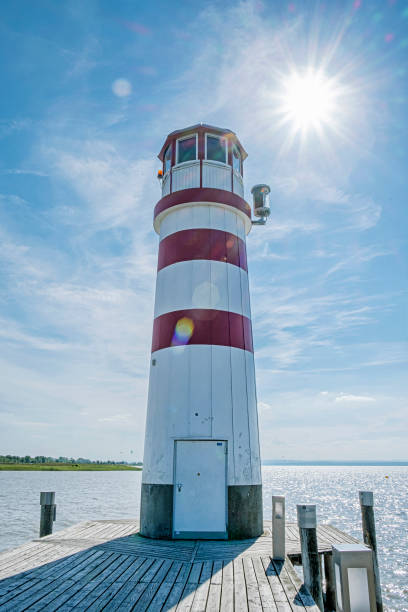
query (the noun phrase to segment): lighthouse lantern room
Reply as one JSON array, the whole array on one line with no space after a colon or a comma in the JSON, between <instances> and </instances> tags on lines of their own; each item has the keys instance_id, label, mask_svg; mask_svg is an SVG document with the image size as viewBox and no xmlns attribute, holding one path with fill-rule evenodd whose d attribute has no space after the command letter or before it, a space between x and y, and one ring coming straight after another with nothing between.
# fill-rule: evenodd
<instances>
[{"instance_id":1,"label":"lighthouse lantern room","mask_svg":"<svg viewBox=\"0 0 408 612\"><path fill-rule=\"evenodd\" d=\"M254 362L246 249L246 237L252 226L250 207L243 198L243 163L247 155L236 135L229 130L203 124L199 124L171 133L167 138L159 155L164 167L160 173L162 196L154 209L154 227L160 238L158 261L141 499L141 534L151 538L218 539L256 537L263 531L261 475Z\"/></svg>"}]
</instances>

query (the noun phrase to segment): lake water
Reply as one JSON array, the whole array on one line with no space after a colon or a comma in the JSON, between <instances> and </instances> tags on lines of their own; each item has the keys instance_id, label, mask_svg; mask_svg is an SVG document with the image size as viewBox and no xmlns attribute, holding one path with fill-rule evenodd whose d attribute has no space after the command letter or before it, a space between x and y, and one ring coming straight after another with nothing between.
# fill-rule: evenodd
<instances>
[{"instance_id":1,"label":"lake water","mask_svg":"<svg viewBox=\"0 0 408 612\"><path fill-rule=\"evenodd\" d=\"M358 490L374 490L378 549L384 602L388 611L408 612L408 467L292 466L263 466L264 519L271 519L271 494L286 494L287 521L296 521L296 503L317 503L318 521L328 522L361 540L361 521ZM54 527L56 532L82 520L120 518L139 518L141 472L48 472L0 471L0 513L1 517L0 550L17 546L38 536L40 507L39 502L39 491L56 491L57 521Z\"/></svg>"}]
</instances>

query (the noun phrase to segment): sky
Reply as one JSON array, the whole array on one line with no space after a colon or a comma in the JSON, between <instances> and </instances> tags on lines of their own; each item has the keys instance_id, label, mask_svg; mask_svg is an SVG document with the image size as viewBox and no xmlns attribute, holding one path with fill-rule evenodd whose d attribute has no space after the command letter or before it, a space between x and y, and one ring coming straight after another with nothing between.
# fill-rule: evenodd
<instances>
[{"instance_id":1,"label":"sky","mask_svg":"<svg viewBox=\"0 0 408 612\"><path fill-rule=\"evenodd\" d=\"M84 457L135 461L142 460L158 241L152 227L153 207L160 197L158 153L168 133L200 121L234 130L248 153L244 173L246 200L254 183L268 183L271 188L271 215L265 227L254 227L247 239L262 457L266 459L407 460L407 312L408 4L407 0L299 1L187 1L68 0L64 2L21 0L0 5L1 86L0 107L0 453ZM300 127L287 100L288 82L305 74L320 75L332 92L325 119Z\"/></svg>"}]
</instances>

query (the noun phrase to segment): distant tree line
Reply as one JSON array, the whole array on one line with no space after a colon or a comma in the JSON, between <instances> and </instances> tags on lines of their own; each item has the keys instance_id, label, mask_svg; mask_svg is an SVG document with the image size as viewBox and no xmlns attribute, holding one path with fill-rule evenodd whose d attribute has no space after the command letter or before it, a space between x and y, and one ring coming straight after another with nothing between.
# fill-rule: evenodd
<instances>
[{"instance_id":1,"label":"distant tree line","mask_svg":"<svg viewBox=\"0 0 408 612\"><path fill-rule=\"evenodd\" d=\"M5 464L40 464L57 463L80 464L98 464L121 465L130 465L141 466L143 462L112 461L114 460L92 460L80 457L76 459L71 457L71 458L61 456L57 458L46 456L38 456L32 457L28 455L23 456L7 455L0 455L0 463Z\"/></svg>"}]
</instances>

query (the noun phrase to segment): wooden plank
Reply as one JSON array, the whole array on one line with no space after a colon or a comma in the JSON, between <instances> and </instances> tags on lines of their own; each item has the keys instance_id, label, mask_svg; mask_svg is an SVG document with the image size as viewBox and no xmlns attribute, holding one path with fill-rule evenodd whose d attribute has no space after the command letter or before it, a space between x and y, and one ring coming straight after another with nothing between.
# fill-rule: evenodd
<instances>
[{"instance_id":1,"label":"wooden plank","mask_svg":"<svg viewBox=\"0 0 408 612\"><path fill-rule=\"evenodd\" d=\"M206 610L208 594L210 585L210 577L208 579L202 582L201 579L196 589L193 602L191 609L194 612L203 612Z\"/></svg>"},{"instance_id":2,"label":"wooden plank","mask_svg":"<svg viewBox=\"0 0 408 612\"><path fill-rule=\"evenodd\" d=\"M121 556L110 555L107 559L103 559L100 563L92 567L88 573L81 573L81 579L71 577L75 584L70 587L66 592L61 594L59 598L60 602L68 609L74 608L79 610L92 604L96 595L94 591L98 588L101 583L106 583L105 590L109 584L109 577L117 567L120 567L123 562ZM49 609L55 609L53 601Z\"/></svg>"},{"instance_id":3,"label":"wooden plank","mask_svg":"<svg viewBox=\"0 0 408 612\"><path fill-rule=\"evenodd\" d=\"M182 563L178 562L173 562L164 580L161 585L156 594L149 605L152 610L161 610L165 602L168 597L170 592L174 585L178 574L181 568Z\"/></svg>"},{"instance_id":4,"label":"wooden plank","mask_svg":"<svg viewBox=\"0 0 408 612\"><path fill-rule=\"evenodd\" d=\"M162 564L158 571L154 576L154 580L150 582L148 586L134 608L135 612L136 611L146 610L149 606L151 601L160 587L168 572L172 564L172 560L165 560Z\"/></svg>"},{"instance_id":5,"label":"wooden plank","mask_svg":"<svg viewBox=\"0 0 408 612\"><path fill-rule=\"evenodd\" d=\"M194 583L198 583L200 578L201 572L203 567L203 563L201 562L194 562L188 579L188 582Z\"/></svg>"},{"instance_id":6,"label":"wooden plank","mask_svg":"<svg viewBox=\"0 0 408 612\"><path fill-rule=\"evenodd\" d=\"M234 574L234 608L237 612L244 611L248 611L248 605L246 587L244 572L241 557L233 560Z\"/></svg>"},{"instance_id":7,"label":"wooden plank","mask_svg":"<svg viewBox=\"0 0 408 612\"><path fill-rule=\"evenodd\" d=\"M80 552L81 548L70 546L64 546L57 544L52 544L41 542L36 545L35 550L31 550L26 555L22 555L17 558L10 560L0 573L0 576L3 577L14 574L19 573L33 569L37 566L43 565L48 562L67 557L74 553Z\"/></svg>"},{"instance_id":8,"label":"wooden plank","mask_svg":"<svg viewBox=\"0 0 408 612\"><path fill-rule=\"evenodd\" d=\"M178 561L173 561L173 562L169 571L165 578L165 581L174 584L178 576L183 565L183 563Z\"/></svg>"},{"instance_id":9,"label":"wooden plank","mask_svg":"<svg viewBox=\"0 0 408 612\"><path fill-rule=\"evenodd\" d=\"M118 588L108 588L114 585L118 577L120 577L132 564L133 559L130 557L125 557L113 571L110 571L108 577L104 576L103 580L100 580L98 586L91 592L90 597L93 601L86 610L97 612L105 607L113 597L119 589L122 583L118 583ZM81 602L82 605L88 605L89 598Z\"/></svg>"},{"instance_id":10,"label":"wooden plank","mask_svg":"<svg viewBox=\"0 0 408 612\"><path fill-rule=\"evenodd\" d=\"M121 582L121 588L116 593L109 603L109 611L118 609L122 610L125 601L129 597L131 592L136 588L140 578L149 568L154 563L154 559L142 559L142 564L135 564L136 571L129 575L125 583Z\"/></svg>"},{"instance_id":11,"label":"wooden plank","mask_svg":"<svg viewBox=\"0 0 408 612\"><path fill-rule=\"evenodd\" d=\"M52 592L39 600L31 609L37 612L44 610L54 610L60 605L70 600L73 595L78 595L77 600L79 607L88 607L96 599L100 597L115 578L123 563L126 559L120 557L115 559L108 565L101 563L93 569L100 572L98 576L92 580L86 579L85 585L81 580L75 580L71 579L62 581L62 585L66 584L67 588L60 587L57 585L55 597ZM58 597L58 602L54 602L57 595ZM105 569L101 571L101 567L105 567Z\"/></svg>"},{"instance_id":12,"label":"wooden plank","mask_svg":"<svg viewBox=\"0 0 408 612\"><path fill-rule=\"evenodd\" d=\"M270 585L271 589L278 612L291 612L291 607L288 600L278 576L274 567L270 557L262 557L261 559L263 564L266 576Z\"/></svg>"},{"instance_id":13,"label":"wooden plank","mask_svg":"<svg viewBox=\"0 0 408 612\"><path fill-rule=\"evenodd\" d=\"M304 585L289 560L286 562L284 567L287 574L293 585L298 597L301 601L305 609L309 612L320 612L318 607L315 603L312 597L307 589Z\"/></svg>"},{"instance_id":14,"label":"wooden plank","mask_svg":"<svg viewBox=\"0 0 408 612\"><path fill-rule=\"evenodd\" d=\"M21 595L25 592L33 587L41 581L38 577L37 579L24 581L21 585L17 585L16 587L9 591L5 593L0 599L0 606L1 608L16 597Z\"/></svg>"},{"instance_id":15,"label":"wooden plank","mask_svg":"<svg viewBox=\"0 0 408 612\"><path fill-rule=\"evenodd\" d=\"M71 592L76 593L81 587L81 583L78 587L78 582L72 578L72 573L76 568L72 568L68 572L64 571L68 568L57 568L55 573L53 576L50 571L48 575L55 581L49 585L41 592L37 594L36 600L27 608L31 610L47 610L56 608L54 601L57 597L60 600L64 601L69 597ZM92 567L94 567L102 562L99 554L92 562ZM86 559L80 564L89 567L88 563L89 559Z\"/></svg>"},{"instance_id":16,"label":"wooden plank","mask_svg":"<svg viewBox=\"0 0 408 612\"><path fill-rule=\"evenodd\" d=\"M101 553L96 552L83 554L77 559L71 557L58 563L57 565L53 564L47 566L40 575L36 569L36 573L31 577L27 576L23 577L20 581L16 581L16 588L10 590L7 597L0 598L0 605L11 599L21 592L33 586L34 582L40 579L49 578L55 579L59 577L71 567L81 567L82 564L87 563L94 557L98 557Z\"/></svg>"},{"instance_id":17,"label":"wooden plank","mask_svg":"<svg viewBox=\"0 0 408 612\"><path fill-rule=\"evenodd\" d=\"M31 606L24 608L31 612L38 611L48 611L57 609L62 596L71 588L77 590L81 587L71 579L65 580L60 579L49 585L39 593L36 594L41 596Z\"/></svg>"},{"instance_id":18,"label":"wooden plank","mask_svg":"<svg viewBox=\"0 0 408 612\"><path fill-rule=\"evenodd\" d=\"M110 584L103 594L103 602L105 606L109 605L109 609L112 609L112 602L124 585L128 580L142 564L146 559L138 559L136 564L133 559L129 558L130 563L126 569L116 577L114 582ZM103 604L99 598L89 609L101 610ZM122 599L126 596L122 593ZM131 585L133 584L129 581Z\"/></svg>"},{"instance_id":19,"label":"wooden plank","mask_svg":"<svg viewBox=\"0 0 408 612\"><path fill-rule=\"evenodd\" d=\"M234 610L234 579L233 574L234 570L233 565L233 562L223 562L222 580L221 603L220 608L222 612L230 612Z\"/></svg>"},{"instance_id":20,"label":"wooden plank","mask_svg":"<svg viewBox=\"0 0 408 612\"><path fill-rule=\"evenodd\" d=\"M4 589L4 593L2 593L2 596L11 591L17 586L21 587L25 583L40 577L39 570L42 570L41 574L43 578L47 568L51 567L55 569L55 563L51 564L48 564L36 569L32 570L28 570L19 574L15 575L9 576L1 581L2 588ZM0 597L0 603L3 601Z\"/></svg>"},{"instance_id":21,"label":"wooden plank","mask_svg":"<svg viewBox=\"0 0 408 612\"><path fill-rule=\"evenodd\" d=\"M24 545L14 549L8 550L0 554L0 574L4 568L8 568L13 562L31 554L36 554L37 547L36 543L31 542L26 545Z\"/></svg>"},{"instance_id":22,"label":"wooden plank","mask_svg":"<svg viewBox=\"0 0 408 612\"><path fill-rule=\"evenodd\" d=\"M152 578L164 561L156 561L153 558L145 561L138 567L133 575L128 578L129 587L121 593L121 589L109 604L109 609L115 609L115 605L119 605L121 610L124 609L132 609L149 584L150 578L146 580L145 578L148 573ZM80 607L83 609L89 600L92 604L94 599L92 591L91 591L85 600L80 601ZM78 602L75 602L75 609L78 609ZM67 604L71 604L70 600Z\"/></svg>"},{"instance_id":23,"label":"wooden plank","mask_svg":"<svg viewBox=\"0 0 408 612\"><path fill-rule=\"evenodd\" d=\"M177 577L176 582L186 582L189 578L191 571L193 567L193 563L183 563L180 571Z\"/></svg>"},{"instance_id":24,"label":"wooden plank","mask_svg":"<svg viewBox=\"0 0 408 612\"><path fill-rule=\"evenodd\" d=\"M217 584L221 585L222 583L222 568L223 564L222 561L218 560L213 562L213 565L211 579L211 584Z\"/></svg>"},{"instance_id":25,"label":"wooden plank","mask_svg":"<svg viewBox=\"0 0 408 612\"><path fill-rule=\"evenodd\" d=\"M260 594L262 605L263 610L267 610L271 612L277 612L277 607L274 600L271 588L270 587L269 582L266 576L264 568L260 558L256 557L252 559L252 560L256 577L257 579L259 592Z\"/></svg>"},{"instance_id":26,"label":"wooden plank","mask_svg":"<svg viewBox=\"0 0 408 612\"><path fill-rule=\"evenodd\" d=\"M272 560L271 562L274 566L286 596L289 602L291 609L296 612L304 612L304 608L302 600L298 596L298 594L286 572L284 562Z\"/></svg>"},{"instance_id":27,"label":"wooden plank","mask_svg":"<svg viewBox=\"0 0 408 612\"><path fill-rule=\"evenodd\" d=\"M202 562L193 562L187 581L178 604L176 610L185 612L191 610L192 605L194 600L195 593L198 586L199 581L203 564Z\"/></svg>"},{"instance_id":28,"label":"wooden plank","mask_svg":"<svg viewBox=\"0 0 408 612\"><path fill-rule=\"evenodd\" d=\"M166 612L174 612L176 609L188 580L189 575L192 568L192 564L188 563L184 563L181 568L173 587L171 590L165 603L165 608Z\"/></svg>"},{"instance_id":29,"label":"wooden plank","mask_svg":"<svg viewBox=\"0 0 408 612\"><path fill-rule=\"evenodd\" d=\"M112 553L108 553L103 555L97 559L88 564L84 564L77 572L74 567L65 574L65 578L71 578L76 581L85 580L89 582L95 578L102 572L103 572L120 558L120 555Z\"/></svg>"},{"instance_id":30,"label":"wooden plank","mask_svg":"<svg viewBox=\"0 0 408 612\"><path fill-rule=\"evenodd\" d=\"M208 596L207 605L206 609L211 612L217 612L220 610L221 596L221 583L215 583L211 582L209 587L209 591Z\"/></svg>"},{"instance_id":31,"label":"wooden plank","mask_svg":"<svg viewBox=\"0 0 408 612\"><path fill-rule=\"evenodd\" d=\"M199 581L201 583L208 581L206 580L211 580L212 572L213 561L205 561L203 564L201 573Z\"/></svg>"},{"instance_id":32,"label":"wooden plank","mask_svg":"<svg viewBox=\"0 0 408 612\"><path fill-rule=\"evenodd\" d=\"M187 581L180 597L176 610L179 612L181 611L186 612L191 610L192 605L196 589L198 587L198 583Z\"/></svg>"},{"instance_id":33,"label":"wooden plank","mask_svg":"<svg viewBox=\"0 0 408 612\"><path fill-rule=\"evenodd\" d=\"M36 553L31 553L27 556L23 556L22 558L13 560L9 565L0 572L0 579L23 572L23 571L31 569L36 566L45 564L45 563L56 560L59 556L63 556L60 549L51 549L47 546L41 545L39 543Z\"/></svg>"},{"instance_id":34,"label":"wooden plank","mask_svg":"<svg viewBox=\"0 0 408 612\"><path fill-rule=\"evenodd\" d=\"M251 557L243 558L243 563L247 594L248 608L251 611L257 612L261 612L262 608L258 585Z\"/></svg>"},{"instance_id":35,"label":"wooden plank","mask_svg":"<svg viewBox=\"0 0 408 612\"><path fill-rule=\"evenodd\" d=\"M165 560L159 559L155 559L153 563L145 574L140 578L140 582L144 582L148 583L152 581L162 565L163 565L164 561Z\"/></svg>"},{"instance_id":36,"label":"wooden plank","mask_svg":"<svg viewBox=\"0 0 408 612\"><path fill-rule=\"evenodd\" d=\"M89 549L87 550L53 562L49 565L31 570L32 575L44 577L57 577L69 571L74 567L77 573L80 569L93 563L103 556L103 552L95 549Z\"/></svg>"},{"instance_id":37,"label":"wooden plank","mask_svg":"<svg viewBox=\"0 0 408 612\"><path fill-rule=\"evenodd\" d=\"M318 525L317 529L318 541L322 538L322 539L326 539L329 544L328 550L332 551L331 550L332 544L343 543L358 543L357 539L339 530L335 527L331 525L321 524L323 525Z\"/></svg>"},{"instance_id":38,"label":"wooden plank","mask_svg":"<svg viewBox=\"0 0 408 612\"><path fill-rule=\"evenodd\" d=\"M133 587L128 593L125 599L122 600L119 607L113 608L109 607L109 610L113 609L120 610L120 612L128 612L132 610L148 586L149 582L139 582L137 583L133 583Z\"/></svg>"},{"instance_id":39,"label":"wooden plank","mask_svg":"<svg viewBox=\"0 0 408 612\"><path fill-rule=\"evenodd\" d=\"M35 585L28 589L11 600L2 606L2 612L15 612L18 610L26 608L30 606L34 602L41 597L41 593L44 589L48 589L49 585L51 585L53 581L52 579L48 579L44 580L38 580Z\"/></svg>"},{"instance_id":40,"label":"wooden plank","mask_svg":"<svg viewBox=\"0 0 408 612\"><path fill-rule=\"evenodd\" d=\"M26 577L11 577L0 582L0 599L19 587L26 582L30 582L30 578Z\"/></svg>"}]
</instances>

